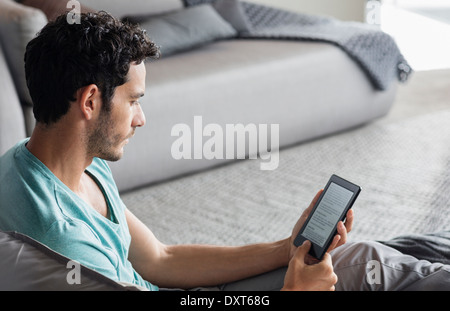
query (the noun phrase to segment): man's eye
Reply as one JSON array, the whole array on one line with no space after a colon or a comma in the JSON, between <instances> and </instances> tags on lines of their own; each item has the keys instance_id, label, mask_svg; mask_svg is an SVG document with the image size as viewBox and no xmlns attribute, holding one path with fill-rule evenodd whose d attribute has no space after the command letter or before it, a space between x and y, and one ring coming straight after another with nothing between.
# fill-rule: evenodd
<instances>
[{"instance_id":1,"label":"man's eye","mask_svg":"<svg viewBox=\"0 0 450 311\"><path fill-rule=\"evenodd\" d=\"M133 105L138 105L141 103L138 101L134 101L130 103Z\"/></svg>"}]
</instances>

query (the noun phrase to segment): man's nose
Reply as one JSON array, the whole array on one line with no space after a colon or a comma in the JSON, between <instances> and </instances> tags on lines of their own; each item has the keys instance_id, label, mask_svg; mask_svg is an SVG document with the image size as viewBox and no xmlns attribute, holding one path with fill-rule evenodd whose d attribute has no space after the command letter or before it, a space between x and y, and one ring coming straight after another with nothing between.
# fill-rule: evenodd
<instances>
[{"instance_id":1,"label":"man's nose","mask_svg":"<svg viewBox=\"0 0 450 311\"><path fill-rule=\"evenodd\" d=\"M145 115L140 105L136 105L135 108L135 114L133 120L132 126L135 127L141 127L145 125L146 121Z\"/></svg>"}]
</instances>

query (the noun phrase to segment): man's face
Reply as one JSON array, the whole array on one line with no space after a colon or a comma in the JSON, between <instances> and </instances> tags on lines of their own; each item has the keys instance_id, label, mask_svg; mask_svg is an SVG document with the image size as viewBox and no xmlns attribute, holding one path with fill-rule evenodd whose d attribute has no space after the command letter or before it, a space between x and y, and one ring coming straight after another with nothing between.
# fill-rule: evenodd
<instances>
[{"instance_id":1,"label":"man's face","mask_svg":"<svg viewBox=\"0 0 450 311\"><path fill-rule=\"evenodd\" d=\"M95 127L91 132L88 138L88 151L94 156L110 161L118 161L122 156L124 151L124 147L128 142L129 138L133 136L136 128L145 125L145 117L138 100L144 95L146 70L144 64L140 63L139 65L131 64L128 76L128 81L124 84L116 88L114 96L112 100L110 112L102 111Z\"/></svg>"}]
</instances>

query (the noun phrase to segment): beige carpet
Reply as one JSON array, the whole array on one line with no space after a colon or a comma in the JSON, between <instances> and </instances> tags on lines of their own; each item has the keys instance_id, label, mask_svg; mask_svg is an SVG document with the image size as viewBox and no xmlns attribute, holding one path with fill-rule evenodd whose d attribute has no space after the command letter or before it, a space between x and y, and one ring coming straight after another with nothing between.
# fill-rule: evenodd
<instances>
[{"instance_id":1,"label":"beige carpet","mask_svg":"<svg viewBox=\"0 0 450 311\"><path fill-rule=\"evenodd\" d=\"M158 238L165 243L206 243L235 245L274 240L288 236L295 221L319 189L324 186L330 175L334 173L358 183L364 189L354 207L356 223L350 237L354 240L365 239L388 239L401 234L429 232L450 228L450 71L416 72L407 85L400 86L398 97L390 114L384 118L356 129L282 150L280 154L280 167L274 171L260 171L258 160L247 160L143 189L123 194L122 199L128 207L149 226Z\"/></svg>"}]
</instances>

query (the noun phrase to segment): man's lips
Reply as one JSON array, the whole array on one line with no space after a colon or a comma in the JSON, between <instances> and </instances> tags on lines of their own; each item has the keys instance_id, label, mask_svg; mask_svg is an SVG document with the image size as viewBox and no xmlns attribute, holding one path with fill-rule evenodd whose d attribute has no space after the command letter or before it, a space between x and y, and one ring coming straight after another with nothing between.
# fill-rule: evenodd
<instances>
[{"instance_id":1,"label":"man's lips","mask_svg":"<svg viewBox=\"0 0 450 311\"><path fill-rule=\"evenodd\" d=\"M131 133L125 138L125 142L128 143L130 138L132 138L133 137L135 133L135 129L133 129Z\"/></svg>"}]
</instances>

